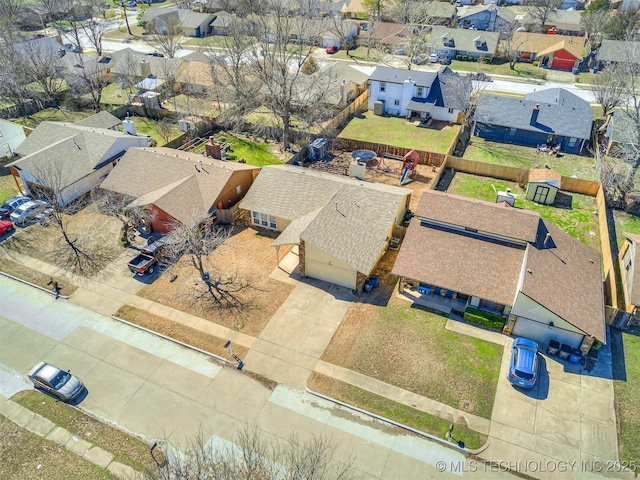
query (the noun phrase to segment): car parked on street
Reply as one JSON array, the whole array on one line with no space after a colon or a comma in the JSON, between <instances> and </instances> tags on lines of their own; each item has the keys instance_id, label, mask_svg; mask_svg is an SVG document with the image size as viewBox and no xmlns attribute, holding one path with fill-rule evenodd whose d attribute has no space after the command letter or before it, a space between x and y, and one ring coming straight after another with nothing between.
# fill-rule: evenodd
<instances>
[{"instance_id":1,"label":"car parked on street","mask_svg":"<svg viewBox=\"0 0 640 480\"><path fill-rule=\"evenodd\" d=\"M0 220L0 236L3 236L15 230L15 228L11 221L4 220Z\"/></svg>"},{"instance_id":2,"label":"car parked on street","mask_svg":"<svg viewBox=\"0 0 640 480\"><path fill-rule=\"evenodd\" d=\"M37 220L45 216L50 211L50 207L48 203L41 200L33 200L28 202L27 202L17 208L11 213L10 218L13 223L19 225L23 225L31 221Z\"/></svg>"},{"instance_id":3,"label":"car parked on street","mask_svg":"<svg viewBox=\"0 0 640 480\"><path fill-rule=\"evenodd\" d=\"M539 352L537 343L532 340L524 338L516 338L513 343L511 359L508 379L513 385L528 389L534 387L537 381L538 375Z\"/></svg>"},{"instance_id":4,"label":"car parked on street","mask_svg":"<svg viewBox=\"0 0 640 480\"><path fill-rule=\"evenodd\" d=\"M8 217L15 209L24 204L32 200L27 196L17 196L9 199L0 205L0 217Z\"/></svg>"},{"instance_id":5,"label":"car parked on street","mask_svg":"<svg viewBox=\"0 0 640 480\"><path fill-rule=\"evenodd\" d=\"M41 362L32 368L27 376L37 389L43 390L57 397L66 402L74 401L83 391L85 387L82 381L77 377L71 374L70 371L65 371L55 366L45 362Z\"/></svg>"},{"instance_id":6,"label":"car parked on street","mask_svg":"<svg viewBox=\"0 0 640 480\"><path fill-rule=\"evenodd\" d=\"M337 52L339 50L337 46L333 45L326 48L326 53L329 54L333 54Z\"/></svg>"}]
</instances>

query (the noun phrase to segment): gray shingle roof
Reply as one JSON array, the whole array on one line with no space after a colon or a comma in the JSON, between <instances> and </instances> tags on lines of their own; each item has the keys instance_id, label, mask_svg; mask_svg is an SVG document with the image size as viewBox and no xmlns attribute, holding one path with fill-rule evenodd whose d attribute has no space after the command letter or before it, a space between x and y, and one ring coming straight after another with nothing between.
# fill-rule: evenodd
<instances>
[{"instance_id":1,"label":"gray shingle roof","mask_svg":"<svg viewBox=\"0 0 640 480\"><path fill-rule=\"evenodd\" d=\"M473 53L490 56L495 54L498 44L500 36L498 32L483 31L433 26L429 42L429 46L434 49L442 49L447 48L451 50ZM445 46L443 42L444 36L453 40L454 46L450 47ZM486 43L486 47L483 46L479 47L476 44L476 40L479 36Z\"/></svg>"},{"instance_id":2,"label":"gray shingle roof","mask_svg":"<svg viewBox=\"0 0 640 480\"><path fill-rule=\"evenodd\" d=\"M135 203L141 206L153 204L181 222L189 222L194 214L198 218L203 218L214 205L215 201L227 184L234 172L245 170L257 170L257 167L233 162L226 162L168 148L132 148L127 151L101 185L101 188L131 196L137 199ZM203 161L202 168L199 161Z\"/></svg>"},{"instance_id":3,"label":"gray shingle roof","mask_svg":"<svg viewBox=\"0 0 640 480\"><path fill-rule=\"evenodd\" d=\"M621 62L640 63L640 42L631 42L615 40L603 39L600 47L597 53L597 60L604 62Z\"/></svg>"},{"instance_id":4,"label":"gray shingle roof","mask_svg":"<svg viewBox=\"0 0 640 480\"><path fill-rule=\"evenodd\" d=\"M262 212L293 221L284 232L288 243L292 242L287 229L292 226L300 239L310 243L365 274L370 273L386 245L392 224L401 220L394 217L399 206L411 193L409 189L360 181L344 176L335 175L287 165L264 167L241 203L240 208Z\"/></svg>"},{"instance_id":5,"label":"gray shingle roof","mask_svg":"<svg viewBox=\"0 0 640 480\"><path fill-rule=\"evenodd\" d=\"M107 111L104 110L100 112L84 119L76 123L75 125L90 127L110 129L115 126L119 125L122 121Z\"/></svg>"},{"instance_id":6,"label":"gray shingle roof","mask_svg":"<svg viewBox=\"0 0 640 480\"><path fill-rule=\"evenodd\" d=\"M397 68L378 66L372 73L369 78L371 80L384 82L401 84L406 80L410 78L416 83L416 86L430 87L437 76L437 72L433 72L410 70L405 70Z\"/></svg>"},{"instance_id":7,"label":"gray shingle roof","mask_svg":"<svg viewBox=\"0 0 640 480\"><path fill-rule=\"evenodd\" d=\"M547 103L537 100L522 100L488 94L483 94L479 100L476 112L476 121L484 124L515 128L520 130L557 135L582 139L589 139L591 135L593 113L588 102L582 100L583 104L568 102L564 105L560 103ZM539 105L539 112L534 120L533 112L536 105Z\"/></svg>"}]
</instances>

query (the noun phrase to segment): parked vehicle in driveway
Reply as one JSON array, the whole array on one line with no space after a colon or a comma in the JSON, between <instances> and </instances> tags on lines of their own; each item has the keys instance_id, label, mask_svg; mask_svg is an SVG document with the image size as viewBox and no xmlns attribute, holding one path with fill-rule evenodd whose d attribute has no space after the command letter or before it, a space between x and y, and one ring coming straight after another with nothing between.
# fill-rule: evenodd
<instances>
[{"instance_id":1,"label":"parked vehicle in driveway","mask_svg":"<svg viewBox=\"0 0 640 480\"><path fill-rule=\"evenodd\" d=\"M334 45L326 48L326 53L329 54L333 54L337 52L338 52L338 47Z\"/></svg>"},{"instance_id":2,"label":"parked vehicle in driveway","mask_svg":"<svg viewBox=\"0 0 640 480\"><path fill-rule=\"evenodd\" d=\"M15 230L15 228L11 221L4 220L0 220L0 236L2 236Z\"/></svg>"},{"instance_id":3,"label":"parked vehicle in driveway","mask_svg":"<svg viewBox=\"0 0 640 480\"><path fill-rule=\"evenodd\" d=\"M156 265L166 251L166 247L171 244L172 240L170 236L164 236L141 249L140 253L129 262L128 263L128 267L131 272L137 275L143 275L147 273L151 274L155 272Z\"/></svg>"},{"instance_id":4,"label":"parked vehicle in driveway","mask_svg":"<svg viewBox=\"0 0 640 480\"><path fill-rule=\"evenodd\" d=\"M49 204L40 200L34 200L27 202L15 209L10 216L11 221L15 224L21 225L41 218L48 213L49 208Z\"/></svg>"},{"instance_id":5,"label":"parked vehicle in driveway","mask_svg":"<svg viewBox=\"0 0 640 480\"><path fill-rule=\"evenodd\" d=\"M31 198L27 196L17 196L9 199L0 205L0 217L7 217L17 208L25 203L31 201Z\"/></svg>"},{"instance_id":6,"label":"parked vehicle in driveway","mask_svg":"<svg viewBox=\"0 0 640 480\"><path fill-rule=\"evenodd\" d=\"M536 342L532 340L524 338L516 338L513 343L511 360L508 379L512 384L524 388L531 388L535 386L538 376L538 365L539 361L538 356L538 346Z\"/></svg>"},{"instance_id":7,"label":"parked vehicle in driveway","mask_svg":"<svg viewBox=\"0 0 640 480\"><path fill-rule=\"evenodd\" d=\"M57 397L66 402L76 399L83 391L85 387L82 381L77 377L71 374L70 371L64 371L53 365L44 362L40 362L29 372L28 377L37 389L43 390Z\"/></svg>"}]
</instances>

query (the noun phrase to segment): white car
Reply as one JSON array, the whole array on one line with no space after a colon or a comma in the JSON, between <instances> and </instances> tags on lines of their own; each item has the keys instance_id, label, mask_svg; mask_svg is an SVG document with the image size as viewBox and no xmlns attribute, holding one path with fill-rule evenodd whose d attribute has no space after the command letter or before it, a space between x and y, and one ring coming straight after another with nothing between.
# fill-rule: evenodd
<instances>
[{"instance_id":1,"label":"white car","mask_svg":"<svg viewBox=\"0 0 640 480\"><path fill-rule=\"evenodd\" d=\"M428 58L428 62L433 63L437 63L440 59L439 55L435 53L431 53Z\"/></svg>"},{"instance_id":2,"label":"white car","mask_svg":"<svg viewBox=\"0 0 640 480\"><path fill-rule=\"evenodd\" d=\"M11 221L15 224L21 225L34 220L38 220L51 211L48 203L40 200L34 200L23 204L14 210L10 215Z\"/></svg>"}]
</instances>

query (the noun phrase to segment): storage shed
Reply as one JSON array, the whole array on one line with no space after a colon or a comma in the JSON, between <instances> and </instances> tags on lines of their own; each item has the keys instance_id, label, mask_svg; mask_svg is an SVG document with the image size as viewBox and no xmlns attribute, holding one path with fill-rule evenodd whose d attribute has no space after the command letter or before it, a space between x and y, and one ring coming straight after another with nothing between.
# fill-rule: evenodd
<instances>
[{"instance_id":1,"label":"storage shed","mask_svg":"<svg viewBox=\"0 0 640 480\"><path fill-rule=\"evenodd\" d=\"M526 199L545 205L552 205L555 201L556 195L561 186L561 180L562 176L558 173L550 169L544 168L540 169L530 169L526 193Z\"/></svg>"}]
</instances>

